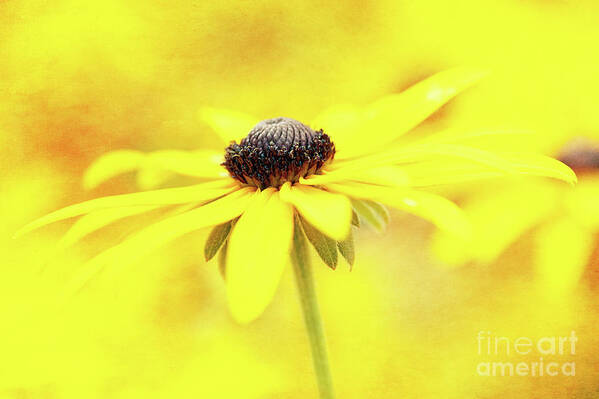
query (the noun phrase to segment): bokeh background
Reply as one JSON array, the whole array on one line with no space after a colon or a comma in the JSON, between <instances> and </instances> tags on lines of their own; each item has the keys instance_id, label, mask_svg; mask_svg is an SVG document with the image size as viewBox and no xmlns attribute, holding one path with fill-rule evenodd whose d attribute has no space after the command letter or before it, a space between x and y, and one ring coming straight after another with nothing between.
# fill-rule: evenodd
<instances>
[{"instance_id":1,"label":"bokeh background","mask_svg":"<svg viewBox=\"0 0 599 399\"><path fill-rule=\"evenodd\" d=\"M106 228L66 254L54 254L54 245L68 224L59 224L14 241L11 234L30 220L59 207L99 195L135 191L134 176L122 176L88 193L81 186L82 171L99 155L115 149L194 149L214 146L218 140L197 115L201 106L229 107L265 118L282 115L308 121L324 108L339 103L364 104L386 94L397 92L440 70L457 65L475 65L493 70L491 77L440 110L424 123L423 129L462 128L527 129L540 133L540 138L505 143L557 156L573 138L599 139L599 50L599 4L592 0L402 1L372 0L323 3L319 1L146 1L0 0L0 262L0 398L304 398L317 396L308 349L290 269L285 275L273 304L261 318L249 326L236 325L227 312L223 285L216 264L202 261L204 231L179 240L138 265L117 265L59 312L53 305L65 282L92 253L123 236L131 226ZM558 282L572 278L567 267L555 270L552 279L540 278L535 265L537 228L524 228L495 255L461 262L461 268L431 249L432 226L411 216L392 212L392 223L383 236L365 226L357 236L357 263L352 272L316 267L321 305L327 329L336 387L340 398L531 398L599 398L599 268L596 229L581 238L589 250L575 279L564 289ZM477 335L481 330L512 338L569 335L574 329L578 337L575 377L483 377L476 374L477 364L488 359L478 354ZM486 183L447 191L458 201L466 204L510 189L509 184ZM592 184L597 172L586 170L579 178ZM516 222L528 214L527 208L506 216ZM554 189L565 197L576 189L562 185ZM541 205L546 197L522 194ZM558 244L564 239L559 230L550 237ZM596 197L585 197L592 212Z\"/></svg>"}]
</instances>

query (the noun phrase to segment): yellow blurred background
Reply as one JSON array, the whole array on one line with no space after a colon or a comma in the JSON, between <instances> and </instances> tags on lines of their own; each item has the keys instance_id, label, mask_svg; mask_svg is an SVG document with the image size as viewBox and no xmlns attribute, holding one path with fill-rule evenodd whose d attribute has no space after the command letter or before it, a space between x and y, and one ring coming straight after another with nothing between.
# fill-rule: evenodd
<instances>
[{"instance_id":1,"label":"yellow blurred background","mask_svg":"<svg viewBox=\"0 0 599 399\"><path fill-rule=\"evenodd\" d=\"M20 226L46 212L83 199L135 190L134 178L127 175L86 193L80 184L84 169L98 156L113 149L194 149L215 145L217 138L197 117L200 106L230 107L265 118L282 115L308 121L324 108L337 103L367 103L384 94L396 92L437 71L460 64L490 68L494 73L483 83L446 106L425 123L425 129L458 128L526 129L540 132L541 138L504 144L556 155L569 140L582 136L599 140L599 51L599 3L591 0L405 1L288 2L278 1L76 1L0 0L0 243L2 271L0 281L0 398L316 398L316 388L291 271L286 272L273 305L251 326L237 326L227 313L223 286L216 264L203 262L203 232L178 241L137 265L117 265L59 312L53 305L66 279L92 254L127 232L120 228L106 228L66 254L54 255L53 246L68 225L56 225L16 241L10 237ZM357 237L357 263L351 273L341 267L334 272L315 262L320 299L327 330L336 389L340 398L462 398L528 397L599 398L599 310L599 279L596 249L575 289L554 296L536 275L532 264L534 231L527 231L496 258L451 268L428 250L433 229L425 222L394 212L391 226L383 236L364 226ZM509 338L565 336L575 331L579 339L574 357L577 376L487 377L477 375L477 365L490 359L479 352L477 337L481 330ZM460 201L496 190L491 182L450 193Z\"/></svg>"}]
</instances>

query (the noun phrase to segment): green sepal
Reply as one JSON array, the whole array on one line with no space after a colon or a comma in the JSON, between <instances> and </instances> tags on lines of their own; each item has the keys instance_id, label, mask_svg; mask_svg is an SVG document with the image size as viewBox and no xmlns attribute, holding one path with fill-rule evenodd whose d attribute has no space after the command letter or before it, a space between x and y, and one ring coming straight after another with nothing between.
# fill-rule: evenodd
<instances>
[{"instance_id":1,"label":"green sepal","mask_svg":"<svg viewBox=\"0 0 599 399\"><path fill-rule=\"evenodd\" d=\"M212 259L216 254L226 240L231 230L232 225L232 221L231 221L215 226L212 230L209 236L206 241L204 250L205 260L208 261Z\"/></svg>"},{"instance_id":2,"label":"green sepal","mask_svg":"<svg viewBox=\"0 0 599 399\"><path fill-rule=\"evenodd\" d=\"M336 268L338 260L337 249L337 245L335 241L322 233L304 219L300 217L303 228L307 238L316 250L318 254L325 264L334 270Z\"/></svg>"},{"instance_id":3,"label":"green sepal","mask_svg":"<svg viewBox=\"0 0 599 399\"><path fill-rule=\"evenodd\" d=\"M390 222L390 215L387 207L384 205L378 202L370 200L363 200L367 205L371 207L378 216L384 221L385 227L385 229Z\"/></svg>"},{"instance_id":4,"label":"green sepal","mask_svg":"<svg viewBox=\"0 0 599 399\"><path fill-rule=\"evenodd\" d=\"M355 259L355 253L353 233L350 229L350 232L348 236L345 240L337 242L338 249L342 256L343 256L350 266L350 270L352 269Z\"/></svg>"},{"instance_id":5,"label":"green sepal","mask_svg":"<svg viewBox=\"0 0 599 399\"><path fill-rule=\"evenodd\" d=\"M351 224L354 226L358 228L360 228L360 219L358 215L354 209L352 209L352 217Z\"/></svg>"},{"instance_id":6,"label":"green sepal","mask_svg":"<svg viewBox=\"0 0 599 399\"><path fill-rule=\"evenodd\" d=\"M384 232L390 220L389 212L385 206L377 202L368 200L360 200L352 199L352 206L356 213L379 232Z\"/></svg>"}]
</instances>

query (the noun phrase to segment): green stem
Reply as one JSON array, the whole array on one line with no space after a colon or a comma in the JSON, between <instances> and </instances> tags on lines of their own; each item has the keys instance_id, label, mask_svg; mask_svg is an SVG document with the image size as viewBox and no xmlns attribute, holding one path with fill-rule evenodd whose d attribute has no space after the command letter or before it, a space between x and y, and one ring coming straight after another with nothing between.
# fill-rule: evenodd
<instances>
[{"instance_id":1,"label":"green stem","mask_svg":"<svg viewBox=\"0 0 599 399\"><path fill-rule=\"evenodd\" d=\"M335 397L334 393L325 337L323 323L321 318L316 294L314 281L305 238L303 231L300 225L296 220L294 235L294 244L291 257L294 268L298 290L304 317L305 324L309 338L313 360L314 367L316 375L321 399L332 399Z\"/></svg>"}]
</instances>

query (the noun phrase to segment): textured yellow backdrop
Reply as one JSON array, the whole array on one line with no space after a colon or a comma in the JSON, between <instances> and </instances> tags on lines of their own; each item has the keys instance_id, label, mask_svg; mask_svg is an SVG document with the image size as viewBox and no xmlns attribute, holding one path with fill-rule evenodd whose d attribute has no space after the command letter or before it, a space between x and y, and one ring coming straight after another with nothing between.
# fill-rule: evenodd
<instances>
[{"instance_id":1,"label":"textured yellow backdrop","mask_svg":"<svg viewBox=\"0 0 599 399\"><path fill-rule=\"evenodd\" d=\"M133 177L125 176L86 193L81 186L82 171L100 154L113 149L194 149L215 144L215 137L196 115L201 105L236 108L265 118L282 115L307 121L328 105L347 102L362 103L401 89L445 67L467 64L493 69L491 78L444 108L425 123L425 129L448 126L534 129L544 137L523 144L553 155L573 136L598 137L599 6L593 1L348 1L343 3L264 1L54 1L4 0L0 2L0 354L0 398L304 398L316 395L308 349L290 272L285 277L274 302L263 317L248 327L236 326L226 311L223 286L215 264L205 264L202 257L203 233L169 246L143 263L111 270L58 313L51 306L68 276L98 249L127 232L108 228L67 253L54 256L53 245L67 225L54 226L14 242L10 237L18 228L35 217L78 200L135 189ZM527 234L492 263L450 269L428 252L431 226L402 214L393 214L393 223L384 237L364 228L357 238L358 260L353 272L318 268L317 276L338 394L342 398L592 397L598 393L597 348L597 263L590 266L576 290L560 296L544 294L531 266L531 238ZM578 334L577 377L477 377L477 333L482 330L514 338ZM454 194L477 196L477 188Z\"/></svg>"}]
</instances>

